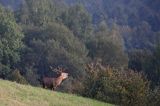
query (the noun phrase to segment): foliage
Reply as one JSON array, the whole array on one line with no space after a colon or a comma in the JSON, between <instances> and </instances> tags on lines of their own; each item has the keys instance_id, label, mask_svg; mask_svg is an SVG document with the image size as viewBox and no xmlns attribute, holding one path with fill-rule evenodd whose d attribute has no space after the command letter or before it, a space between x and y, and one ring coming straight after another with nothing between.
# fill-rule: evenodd
<instances>
[{"instance_id":1,"label":"foliage","mask_svg":"<svg viewBox=\"0 0 160 106\"><path fill-rule=\"evenodd\" d=\"M143 49L145 48L150 49L154 49L155 45L155 41L156 41L158 36L157 35L156 33L160 31L160 17L159 13L160 7L159 9L160 1L156 0L140 0L142 1L136 0L128 0L130 1L124 0L120 0L116 1L110 0L64 0L67 4L71 5L76 4L83 4L92 16L92 19L95 26L101 22L103 20L110 24L108 25L115 23L120 26L123 38L125 39L125 45L127 49L127 51L131 49ZM129 31L127 30L130 29Z\"/></svg>"},{"instance_id":2,"label":"foliage","mask_svg":"<svg viewBox=\"0 0 160 106\"><path fill-rule=\"evenodd\" d=\"M13 72L9 74L8 77L9 81L10 80L18 82L16 83L27 84L27 82L24 77L20 74L20 71L16 69L17 70L11 71Z\"/></svg>"},{"instance_id":3,"label":"foliage","mask_svg":"<svg viewBox=\"0 0 160 106\"><path fill-rule=\"evenodd\" d=\"M60 11L62 10L60 9L57 10L57 7L61 5L59 5L54 1L56 0L37 0L39 1L31 0L25 0L22 4L20 9L16 12L18 21L23 24L29 24L37 26L45 26L51 22L55 21L56 17L60 15L59 12Z\"/></svg>"},{"instance_id":4,"label":"foliage","mask_svg":"<svg viewBox=\"0 0 160 106\"><path fill-rule=\"evenodd\" d=\"M8 74L10 73L11 69L7 66L0 63L0 77L4 79L5 79Z\"/></svg>"},{"instance_id":5,"label":"foliage","mask_svg":"<svg viewBox=\"0 0 160 106\"><path fill-rule=\"evenodd\" d=\"M155 85L159 85L160 81L159 77L160 75L160 70L159 72L160 68L159 70L160 62L159 63L160 57L160 55L159 57L160 51L159 46L158 44L156 48L153 52L146 50L136 50L130 51L129 55L130 53L129 59L130 57L129 64L129 68L139 71L142 71L147 75L148 79L152 81L151 83L152 87L157 86Z\"/></svg>"},{"instance_id":6,"label":"foliage","mask_svg":"<svg viewBox=\"0 0 160 106\"><path fill-rule=\"evenodd\" d=\"M154 57L152 61L153 62L155 62L153 65L157 79L158 78L160 77L160 45L158 45L156 49L156 50L153 55L154 55ZM160 79L157 80L160 82Z\"/></svg>"},{"instance_id":7,"label":"foliage","mask_svg":"<svg viewBox=\"0 0 160 106\"><path fill-rule=\"evenodd\" d=\"M23 36L23 32L22 34L21 28L16 22L14 18L13 13L8 10L7 10L0 6L0 37L0 66L1 70L0 71L0 75L1 77L6 78L7 73L9 72L10 68L15 66L20 60L20 52L23 47L23 41L22 43Z\"/></svg>"},{"instance_id":8,"label":"foliage","mask_svg":"<svg viewBox=\"0 0 160 106\"><path fill-rule=\"evenodd\" d=\"M83 79L79 80L75 79L77 80L73 79L75 78L69 77L70 78L66 80L62 83L61 87L58 88L59 91L64 92L69 92L67 93L82 95L84 91L84 84L82 82Z\"/></svg>"},{"instance_id":9,"label":"foliage","mask_svg":"<svg viewBox=\"0 0 160 106\"><path fill-rule=\"evenodd\" d=\"M69 9L63 13L61 17L64 24L72 31L73 31L73 34L78 37L78 38L83 40L83 41L87 40L87 38L91 35L92 29L91 17L90 16L87 12L83 7L82 5L78 5L70 7L69 8Z\"/></svg>"},{"instance_id":10,"label":"foliage","mask_svg":"<svg viewBox=\"0 0 160 106\"><path fill-rule=\"evenodd\" d=\"M151 56L152 58L152 53L149 51L147 50L135 49L131 51L129 51L130 56L129 54L129 66L128 67L134 70L138 71L142 71L143 70L144 72L145 68L145 64L146 64L149 59L150 61Z\"/></svg>"},{"instance_id":11,"label":"foliage","mask_svg":"<svg viewBox=\"0 0 160 106\"><path fill-rule=\"evenodd\" d=\"M157 87L149 93L148 97L149 99L147 103L148 103L148 106L159 106L160 104L160 87Z\"/></svg>"},{"instance_id":12,"label":"foliage","mask_svg":"<svg viewBox=\"0 0 160 106\"><path fill-rule=\"evenodd\" d=\"M23 63L26 63L34 66L35 65L39 67L39 69L43 69L44 70L39 70L41 74L47 74L48 68L49 66L53 66L56 67L60 65L67 68L68 72L74 77L79 78L83 76L84 74L84 65L87 59L86 60L87 51L84 44L77 39L64 25L56 23L52 23L45 28L40 29L34 28L29 29L26 34L28 35L26 38L26 43L31 50L31 52L26 53L24 60L27 60L27 61ZM28 61L28 60L30 60L32 61Z\"/></svg>"},{"instance_id":13,"label":"foliage","mask_svg":"<svg viewBox=\"0 0 160 106\"><path fill-rule=\"evenodd\" d=\"M85 92L87 91L86 95L89 95L89 97L96 98L96 99L104 101L109 102L116 104L135 106L136 105L146 105L147 97L149 90L149 82L143 76L141 73L138 73L131 70L117 70L113 68L109 67L105 67L103 66L99 63L93 63L90 65L88 65L87 72L89 72L89 75L87 79L86 88Z\"/></svg>"},{"instance_id":14,"label":"foliage","mask_svg":"<svg viewBox=\"0 0 160 106\"><path fill-rule=\"evenodd\" d=\"M0 30L1 28L0 33L0 60L3 64L7 65L8 64L13 64L20 60L20 57L19 52L23 45L22 39L23 37L23 32L22 34L21 29L15 21L13 14L10 12L1 7L0 8Z\"/></svg>"},{"instance_id":15,"label":"foliage","mask_svg":"<svg viewBox=\"0 0 160 106\"><path fill-rule=\"evenodd\" d=\"M108 64L112 66L120 68L121 67L127 67L128 58L126 53L124 53L124 50L123 41L120 35L116 26L115 24L111 30L110 30L104 22L103 22L99 25L99 29L96 30L98 30L95 34L95 36L91 38L92 39L88 42L87 46L89 50L89 55L92 59L101 58L103 64Z\"/></svg>"},{"instance_id":16,"label":"foliage","mask_svg":"<svg viewBox=\"0 0 160 106\"><path fill-rule=\"evenodd\" d=\"M24 78L26 79L28 83L34 86L39 86L40 84L39 79L40 79L37 73L37 70L31 67L28 67L25 69L25 73Z\"/></svg>"}]
</instances>

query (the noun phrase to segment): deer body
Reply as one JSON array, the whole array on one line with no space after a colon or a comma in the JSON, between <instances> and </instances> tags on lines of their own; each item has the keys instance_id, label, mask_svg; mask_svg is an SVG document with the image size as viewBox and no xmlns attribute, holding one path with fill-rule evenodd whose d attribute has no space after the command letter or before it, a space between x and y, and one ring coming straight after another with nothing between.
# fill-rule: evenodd
<instances>
[{"instance_id":1,"label":"deer body","mask_svg":"<svg viewBox=\"0 0 160 106\"><path fill-rule=\"evenodd\" d=\"M64 80L67 78L68 78L68 73L63 73L65 72L60 71L60 73L59 77L55 78L48 77L44 77L42 81L43 81L43 87L46 88L52 88L50 89L55 90L62 82Z\"/></svg>"}]
</instances>

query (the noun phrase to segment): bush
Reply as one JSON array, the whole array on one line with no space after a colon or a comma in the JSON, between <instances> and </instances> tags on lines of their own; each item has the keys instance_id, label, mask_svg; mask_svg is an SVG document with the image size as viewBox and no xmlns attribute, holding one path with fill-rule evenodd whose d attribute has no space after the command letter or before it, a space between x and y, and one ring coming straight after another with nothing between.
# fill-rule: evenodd
<instances>
[{"instance_id":1,"label":"bush","mask_svg":"<svg viewBox=\"0 0 160 106\"><path fill-rule=\"evenodd\" d=\"M28 83L34 86L40 86L40 83L38 79L39 79L38 75L37 74L37 70L33 68L26 68L25 76L24 76Z\"/></svg>"},{"instance_id":2,"label":"bush","mask_svg":"<svg viewBox=\"0 0 160 106\"><path fill-rule=\"evenodd\" d=\"M148 106L160 106L160 87L158 87L156 88L149 93L148 98L148 104L147 102Z\"/></svg>"},{"instance_id":3,"label":"bush","mask_svg":"<svg viewBox=\"0 0 160 106\"><path fill-rule=\"evenodd\" d=\"M18 71L17 69L13 71L8 77L9 80L16 81L18 83L24 84L28 84L28 83L25 78L21 75L19 69Z\"/></svg>"},{"instance_id":4,"label":"bush","mask_svg":"<svg viewBox=\"0 0 160 106\"><path fill-rule=\"evenodd\" d=\"M88 65L87 71L89 76L87 79L87 82L85 83L86 87L85 95L93 98L107 102L114 103L114 104L132 106L146 105L148 90L149 92L149 83L143 75L143 74L136 72L135 72L132 70L117 70L108 66L106 67L105 67L98 63L97 65L97 63L95 64Z\"/></svg>"},{"instance_id":5,"label":"bush","mask_svg":"<svg viewBox=\"0 0 160 106\"><path fill-rule=\"evenodd\" d=\"M74 94L78 94L81 95L84 90L84 85L83 87L82 81L78 80L75 79L71 77L72 78L69 78L63 82L62 81L62 85L56 90L60 90L61 92L65 92Z\"/></svg>"}]
</instances>

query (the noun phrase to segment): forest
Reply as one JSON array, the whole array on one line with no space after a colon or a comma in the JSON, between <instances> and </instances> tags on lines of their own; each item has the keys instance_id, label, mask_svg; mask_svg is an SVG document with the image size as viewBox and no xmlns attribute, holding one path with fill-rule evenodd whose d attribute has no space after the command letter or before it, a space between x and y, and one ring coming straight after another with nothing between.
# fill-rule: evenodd
<instances>
[{"instance_id":1,"label":"forest","mask_svg":"<svg viewBox=\"0 0 160 106\"><path fill-rule=\"evenodd\" d=\"M43 76L51 77L56 76L56 73L51 70L50 67L61 67L65 68L67 73L69 73L69 78L64 81L57 91L65 92L80 95L109 103L127 106L160 106L160 0L0 0L0 78L24 84L28 84L35 86L42 87L41 80Z\"/></svg>"}]
</instances>

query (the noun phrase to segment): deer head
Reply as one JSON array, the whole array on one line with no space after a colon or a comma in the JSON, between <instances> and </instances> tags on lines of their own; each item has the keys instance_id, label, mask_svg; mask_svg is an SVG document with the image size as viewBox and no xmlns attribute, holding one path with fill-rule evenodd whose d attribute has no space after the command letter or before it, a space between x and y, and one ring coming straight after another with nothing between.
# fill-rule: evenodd
<instances>
[{"instance_id":1,"label":"deer head","mask_svg":"<svg viewBox=\"0 0 160 106\"><path fill-rule=\"evenodd\" d=\"M62 79L63 80L67 78L68 78L68 73L65 72L66 69L63 68L58 66L57 68L54 68L50 66L51 70L55 72L60 75L60 76Z\"/></svg>"}]
</instances>

